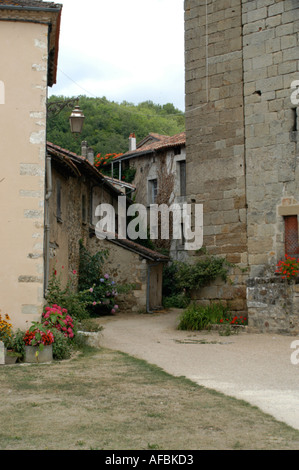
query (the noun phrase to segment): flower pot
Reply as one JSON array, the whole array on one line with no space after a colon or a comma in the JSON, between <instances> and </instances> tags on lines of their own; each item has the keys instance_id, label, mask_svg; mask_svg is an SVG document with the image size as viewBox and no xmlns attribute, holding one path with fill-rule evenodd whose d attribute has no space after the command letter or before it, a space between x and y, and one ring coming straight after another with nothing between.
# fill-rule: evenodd
<instances>
[{"instance_id":1,"label":"flower pot","mask_svg":"<svg viewBox=\"0 0 299 470\"><path fill-rule=\"evenodd\" d=\"M43 350L41 351L38 346L25 346L25 358L24 362L27 363L44 363L51 362L53 359L53 354L52 345L46 345L48 346L44 346Z\"/></svg>"},{"instance_id":2,"label":"flower pot","mask_svg":"<svg viewBox=\"0 0 299 470\"><path fill-rule=\"evenodd\" d=\"M10 350L6 350L5 359L5 364L8 365L15 364L18 360L20 356L21 355Z\"/></svg>"},{"instance_id":3,"label":"flower pot","mask_svg":"<svg viewBox=\"0 0 299 470\"><path fill-rule=\"evenodd\" d=\"M3 342L1 340L0 343L0 365L4 365L5 363L5 347Z\"/></svg>"}]
</instances>

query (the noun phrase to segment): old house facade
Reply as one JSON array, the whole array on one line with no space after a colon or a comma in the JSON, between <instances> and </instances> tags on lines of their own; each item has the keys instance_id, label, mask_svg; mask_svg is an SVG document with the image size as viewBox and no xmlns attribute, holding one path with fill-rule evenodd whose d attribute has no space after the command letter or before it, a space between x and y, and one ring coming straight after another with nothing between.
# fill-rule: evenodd
<instances>
[{"instance_id":1,"label":"old house facade","mask_svg":"<svg viewBox=\"0 0 299 470\"><path fill-rule=\"evenodd\" d=\"M44 247L44 204L45 192L47 87L55 84L58 54L61 6L52 2L15 0L0 0L0 124L1 134L0 157L0 202L1 224L0 238L1 252L0 281L0 308L2 312L9 314L14 327L24 327L26 323L38 318L43 309L44 267L43 251Z\"/></svg>"},{"instance_id":2,"label":"old house facade","mask_svg":"<svg viewBox=\"0 0 299 470\"><path fill-rule=\"evenodd\" d=\"M152 204L162 205L183 204L186 200L186 144L185 132L172 136L168 136L152 133L137 144L135 134L131 134L129 140L129 151L125 153L114 161L113 166L119 169L117 173L121 176L129 170L134 172L134 178L132 182L136 190L134 193L134 201L150 209ZM171 236L169 240L154 240L156 246L170 250L170 257L173 259L183 259L185 256L184 244L183 240L173 240Z\"/></svg>"},{"instance_id":3,"label":"old house facade","mask_svg":"<svg viewBox=\"0 0 299 470\"><path fill-rule=\"evenodd\" d=\"M187 192L188 200L204 204L204 244L210 253L225 257L237 266L231 273L232 285L216 284L208 287L199 294L199 301L225 300L234 311L248 311L249 326L259 331L299 332L297 285L288 295L288 287L275 274L276 263L286 254L298 255L298 218L299 208L297 106L291 101L292 83L298 79L298 50L299 6L297 0L185 0L185 23Z\"/></svg>"},{"instance_id":4,"label":"old house facade","mask_svg":"<svg viewBox=\"0 0 299 470\"><path fill-rule=\"evenodd\" d=\"M73 271L79 272L80 240L92 256L101 250L109 253L103 267L117 284L134 285L134 288L117 300L122 310L129 310L133 312L149 312L162 306L162 282L163 266L168 259L160 254L139 245L127 239L120 239L117 234L111 238L100 239L97 235L96 228L99 218L96 214L96 207L102 204L108 204L114 207L117 230L118 208L118 197L125 197L128 207L132 202L122 191L114 186L109 179L100 173L89 158L77 155L52 143L47 142L47 159L51 162L47 169L51 173L50 184L47 189L50 196L46 202L46 212L48 216L46 221L47 233L45 248L45 289L54 270L61 276L61 280L64 286Z\"/></svg>"}]
</instances>

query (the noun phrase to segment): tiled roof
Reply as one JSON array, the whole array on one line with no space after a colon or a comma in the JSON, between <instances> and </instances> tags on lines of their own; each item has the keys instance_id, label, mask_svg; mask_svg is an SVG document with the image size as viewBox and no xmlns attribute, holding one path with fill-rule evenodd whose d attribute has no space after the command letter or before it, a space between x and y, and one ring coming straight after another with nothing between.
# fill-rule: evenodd
<instances>
[{"instance_id":1,"label":"tiled roof","mask_svg":"<svg viewBox=\"0 0 299 470\"><path fill-rule=\"evenodd\" d=\"M2 5L6 6L10 6L24 8L53 8L57 8L61 6L57 4L53 2L52 2L37 0L0 0L0 9Z\"/></svg>"},{"instance_id":2,"label":"tiled roof","mask_svg":"<svg viewBox=\"0 0 299 470\"><path fill-rule=\"evenodd\" d=\"M136 190L136 186L132 184L125 182L127 181L116 179L118 178L111 177L104 175L105 179L111 183L114 184L121 186L124 186L130 189L135 190Z\"/></svg>"},{"instance_id":3,"label":"tiled roof","mask_svg":"<svg viewBox=\"0 0 299 470\"><path fill-rule=\"evenodd\" d=\"M47 151L56 158L65 160L65 162L72 162L76 166L79 173L83 173L88 174L98 180L113 192L118 195L122 195L123 193L110 183L100 171L93 165L87 160L83 157L76 154L68 150L61 148L61 147L47 141Z\"/></svg>"},{"instance_id":4,"label":"tiled roof","mask_svg":"<svg viewBox=\"0 0 299 470\"><path fill-rule=\"evenodd\" d=\"M115 235L111 238L107 238L108 241L112 243L116 244L122 247L131 251L137 252L141 256L148 259L152 261L161 262L168 262L170 258L160 253L143 246L139 244L128 239L124 239L118 238L118 234L112 234Z\"/></svg>"},{"instance_id":5,"label":"tiled roof","mask_svg":"<svg viewBox=\"0 0 299 470\"><path fill-rule=\"evenodd\" d=\"M140 143L137 146L136 150L126 152L120 157L114 160L115 161L124 159L130 157L136 156L148 153L152 153L158 151L184 145L186 144L186 133L182 132L173 136L169 136L156 134L152 133Z\"/></svg>"},{"instance_id":6,"label":"tiled roof","mask_svg":"<svg viewBox=\"0 0 299 470\"><path fill-rule=\"evenodd\" d=\"M98 178L102 184L104 184L118 195L124 195L112 185L105 176L100 173L96 167L83 157L49 142L47 142L47 150L50 155L66 165L74 175L80 176L81 164L83 167L85 172L89 173ZM168 257L141 245L128 239L122 239L115 233L112 238L107 238L108 241L123 247L125 249L136 252L146 259L158 262L166 262L170 259Z\"/></svg>"}]
</instances>

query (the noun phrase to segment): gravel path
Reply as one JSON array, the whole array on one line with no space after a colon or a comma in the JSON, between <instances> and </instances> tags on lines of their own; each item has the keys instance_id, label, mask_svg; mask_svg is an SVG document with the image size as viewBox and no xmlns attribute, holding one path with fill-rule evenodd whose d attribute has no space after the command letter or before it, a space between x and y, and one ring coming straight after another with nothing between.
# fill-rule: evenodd
<instances>
[{"instance_id":1,"label":"gravel path","mask_svg":"<svg viewBox=\"0 0 299 470\"><path fill-rule=\"evenodd\" d=\"M104 327L100 341L102 346L124 352L158 366L174 376L184 376L201 385L248 402L279 420L299 430L299 364L292 364L291 356L296 350L291 348L291 344L297 340L298 360L299 360L299 337L270 334L255 334L244 332L228 336L220 336L218 332L189 332L177 330L180 311L173 311L141 315L129 315L119 314L115 316L102 318L100 322Z\"/></svg>"}]
</instances>

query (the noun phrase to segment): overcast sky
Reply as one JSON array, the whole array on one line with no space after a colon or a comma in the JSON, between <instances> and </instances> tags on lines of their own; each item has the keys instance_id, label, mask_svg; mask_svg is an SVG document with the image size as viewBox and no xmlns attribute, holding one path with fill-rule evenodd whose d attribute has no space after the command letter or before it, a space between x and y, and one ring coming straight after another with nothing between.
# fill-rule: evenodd
<instances>
[{"instance_id":1,"label":"overcast sky","mask_svg":"<svg viewBox=\"0 0 299 470\"><path fill-rule=\"evenodd\" d=\"M54 95L74 96L81 95L103 97L116 102L128 101L137 104L146 100L151 100L157 104L172 103L184 112L184 0L56 0L63 5L59 52L57 84L49 89L49 96Z\"/></svg>"}]
</instances>

